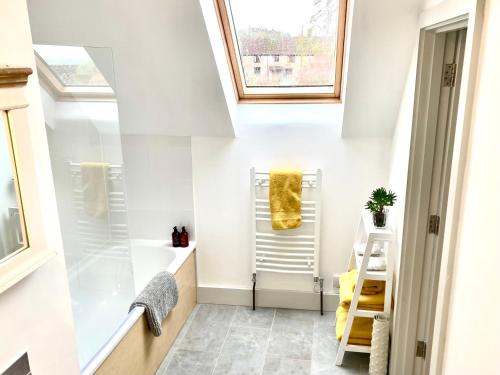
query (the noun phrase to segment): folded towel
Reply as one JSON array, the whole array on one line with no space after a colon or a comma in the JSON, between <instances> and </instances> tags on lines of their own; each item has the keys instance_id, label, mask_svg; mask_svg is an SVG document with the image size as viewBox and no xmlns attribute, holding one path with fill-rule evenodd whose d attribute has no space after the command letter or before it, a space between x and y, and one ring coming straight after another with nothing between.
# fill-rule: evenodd
<instances>
[{"instance_id":1,"label":"folded towel","mask_svg":"<svg viewBox=\"0 0 500 375\"><path fill-rule=\"evenodd\" d=\"M362 290L361 293L363 295L375 295L384 291L385 289L385 282L383 281L367 280L365 280L363 284ZM353 287L353 291L354 293L355 284Z\"/></svg>"},{"instance_id":2,"label":"folded towel","mask_svg":"<svg viewBox=\"0 0 500 375\"><path fill-rule=\"evenodd\" d=\"M379 256L383 254L383 248L378 243L374 243L372 248L371 255L372 256ZM359 244L355 246L356 254L360 256L363 256L365 252L366 246L366 244Z\"/></svg>"},{"instance_id":3,"label":"folded towel","mask_svg":"<svg viewBox=\"0 0 500 375\"><path fill-rule=\"evenodd\" d=\"M107 177L109 165L105 163L100 163L86 162L80 164L81 170L83 198L83 204L85 212L90 216L98 218L105 216L108 211L108 181Z\"/></svg>"},{"instance_id":4,"label":"folded towel","mask_svg":"<svg viewBox=\"0 0 500 375\"><path fill-rule=\"evenodd\" d=\"M161 335L162 331L161 325L171 309L176 306L178 299L178 291L175 276L167 271L163 271L154 276L141 293L137 297L131 305L129 311L130 311L137 306L141 306L145 308L148 325L153 335L157 337Z\"/></svg>"},{"instance_id":5,"label":"folded towel","mask_svg":"<svg viewBox=\"0 0 500 375\"><path fill-rule=\"evenodd\" d=\"M294 170L274 170L270 172L270 179L269 198L271 215L272 227L275 230L295 229L301 225L301 205L302 183L302 172Z\"/></svg>"},{"instance_id":6,"label":"folded towel","mask_svg":"<svg viewBox=\"0 0 500 375\"><path fill-rule=\"evenodd\" d=\"M365 280L363 286L362 291L358 303L358 309L364 309L369 310L382 311L384 307L384 298L385 282L381 281ZM341 274L339 280L340 285L339 292L340 306L348 309L352 300L358 276L358 271L354 269L346 273Z\"/></svg>"},{"instance_id":7,"label":"folded towel","mask_svg":"<svg viewBox=\"0 0 500 375\"><path fill-rule=\"evenodd\" d=\"M350 333L348 341L349 344L360 345L371 345L372 331L373 323L373 319L369 318L355 317L353 323ZM343 335L348 314L348 309L341 306L339 306L336 312L336 336L339 341L341 340Z\"/></svg>"},{"instance_id":8,"label":"folded towel","mask_svg":"<svg viewBox=\"0 0 500 375\"><path fill-rule=\"evenodd\" d=\"M369 261L368 262L367 271L385 271L387 267L386 257L384 256L380 256L378 257L370 257Z\"/></svg>"},{"instance_id":9,"label":"folded towel","mask_svg":"<svg viewBox=\"0 0 500 375\"><path fill-rule=\"evenodd\" d=\"M361 293L363 295L374 295L385 291L385 281L371 280L364 280L364 281ZM341 282L344 286L349 285L353 292L354 292L358 276L358 271L355 269L352 270L340 276ZM346 288L345 291L348 292L349 288Z\"/></svg>"}]
</instances>

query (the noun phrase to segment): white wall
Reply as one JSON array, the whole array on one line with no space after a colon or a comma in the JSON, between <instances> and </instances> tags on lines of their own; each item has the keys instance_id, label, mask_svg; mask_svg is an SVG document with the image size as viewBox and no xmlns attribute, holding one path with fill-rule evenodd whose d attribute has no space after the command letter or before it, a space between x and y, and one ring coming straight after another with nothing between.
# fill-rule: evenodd
<instances>
[{"instance_id":1,"label":"white wall","mask_svg":"<svg viewBox=\"0 0 500 375\"><path fill-rule=\"evenodd\" d=\"M48 134L52 164L54 171L59 213L64 223L63 236L67 250L66 258L78 249L78 244L69 245L79 240L75 225L72 184L68 162L102 161L114 164L123 164L127 197L127 213L130 238L155 239L169 239L173 225L185 226L194 240L194 226L191 154L190 138L177 136L123 134L116 103L110 102L92 102L56 101L42 88L42 94Z\"/></svg>"},{"instance_id":2,"label":"white wall","mask_svg":"<svg viewBox=\"0 0 500 375\"><path fill-rule=\"evenodd\" d=\"M171 239L172 226L186 226L192 240L195 236L194 229L193 190L191 156L191 142L189 137L177 137L145 135L122 135L123 155L126 175L128 208L129 228L131 238L156 239Z\"/></svg>"},{"instance_id":3,"label":"white wall","mask_svg":"<svg viewBox=\"0 0 500 375\"><path fill-rule=\"evenodd\" d=\"M500 281L497 265L500 261L499 245L496 236L500 223L497 213L500 209L496 196L500 188L498 169L500 158L497 142L500 136L500 111L498 105L497 94L500 77L497 67L500 63L500 51L498 47L500 28L497 21L500 16L500 3L495 0L486 0L485 16L478 67L478 79L475 89L475 98L472 110L472 122L465 173L455 260L450 291L451 296L445 342L443 375L472 374L497 375L500 371L500 366L495 359L500 351L500 345L494 333L500 332L500 322L488 311L497 311L500 307L495 287ZM411 132L414 91L416 50L415 45L413 62L408 73L407 84L402 100L393 140L391 161L390 186L395 189L406 190L407 167ZM425 2L421 20L422 25L430 24L465 13L473 7L474 0L430 0ZM397 209L402 223L405 201L400 199ZM406 251L400 248L402 227L398 227L399 251Z\"/></svg>"},{"instance_id":4,"label":"white wall","mask_svg":"<svg viewBox=\"0 0 500 375\"><path fill-rule=\"evenodd\" d=\"M33 180L38 182L24 190L32 194L27 201L38 199L40 203L40 214L44 221L34 232L43 231L45 242L52 250L59 251L57 255L36 271L0 295L0 330L2 338L0 342L0 370L9 365L27 350L33 374L46 375L75 375L79 373L70 305L70 300L63 256L61 252L61 241L48 155L40 97L36 74L30 77L26 92L30 106L27 111L30 124L30 134L24 134L24 141L29 141L37 156ZM36 69L32 49L27 9L25 2L0 0L0 27L0 64L9 64L15 66L29 66Z\"/></svg>"},{"instance_id":5,"label":"white wall","mask_svg":"<svg viewBox=\"0 0 500 375\"><path fill-rule=\"evenodd\" d=\"M246 288L250 286L251 275L249 170L252 166L264 170L274 167L296 167L305 170L324 169L322 232L321 275L326 278L325 285L327 292L332 292L332 274L345 271L360 213L372 188L387 184L390 141L378 138L358 140L352 139L347 140L340 137L340 124L325 120L325 124L305 123L300 118L295 122L289 118L287 124L265 124L261 123L243 124L237 129L239 136L235 140L211 137L193 137L192 142L195 215L197 236L198 282L200 286L232 288ZM259 287L311 291L312 285L311 277L291 278L263 274L259 279Z\"/></svg>"},{"instance_id":6,"label":"white wall","mask_svg":"<svg viewBox=\"0 0 500 375\"><path fill-rule=\"evenodd\" d=\"M395 222L396 230L396 248L395 287L397 292L397 282L399 270L399 265L402 248L402 240L408 169L409 159L415 90L419 33L420 27L431 25L444 20L453 18L459 15L466 14L471 8L473 0L424 0L422 6L423 11L420 14L418 23L413 26L413 42L410 44L413 50L411 60L407 67L406 80L399 105L398 115L395 124L392 142L390 163L389 184L390 188L398 193L398 199L392 211L394 212L397 218Z\"/></svg>"},{"instance_id":7,"label":"white wall","mask_svg":"<svg viewBox=\"0 0 500 375\"><path fill-rule=\"evenodd\" d=\"M130 1L108 2L98 0L78 1L58 0L28 1L31 25L35 43L98 47L110 47L113 53L116 88L122 131L129 134L159 134L180 136L197 135L232 136L234 133L198 0L153 0L146 3Z\"/></svg>"},{"instance_id":8,"label":"white wall","mask_svg":"<svg viewBox=\"0 0 500 375\"><path fill-rule=\"evenodd\" d=\"M392 136L400 102L407 74L407 69L411 59L415 32L418 24L418 17L421 7L422 0L356 0L352 2L352 21L345 91L343 135L356 137L363 136Z\"/></svg>"},{"instance_id":9,"label":"white wall","mask_svg":"<svg viewBox=\"0 0 500 375\"><path fill-rule=\"evenodd\" d=\"M409 67L407 80L404 89L392 142L389 182L390 189L398 193L398 197L396 203L391 211L395 216L394 224L395 228L395 241L396 245L395 250L395 277L394 281L395 295L397 294L400 258L402 249L402 241L406 193L407 179L411 138L412 122L416 76L417 55L418 43L418 33L416 30L415 35L414 52L411 63Z\"/></svg>"},{"instance_id":10,"label":"white wall","mask_svg":"<svg viewBox=\"0 0 500 375\"><path fill-rule=\"evenodd\" d=\"M445 349L443 375L469 374L495 375L500 373L500 365L497 358L500 351L500 342L496 334L500 331L500 322L495 314L500 308L497 286L500 282L500 274L498 268L500 261L500 242L497 235L500 225L498 192L500 191L500 152L498 146L500 135L500 108L498 104L498 88L500 84L500 74L498 70L500 63L500 51L498 43L500 39L500 2L496 0L487 0L478 69L478 73L472 119L472 124L467 165L464 182L464 189L454 271L451 292L451 298L446 345Z\"/></svg>"},{"instance_id":11,"label":"white wall","mask_svg":"<svg viewBox=\"0 0 500 375\"><path fill-rule=\"evenodd\" d=\"M77 221L82 219L78 214L75 199L75 185L71 170L70 163L91 162L106 162L112 164L123 164L120 134L120 126L117 107L115 102L97 102L55 101L42 85L40 89L43 104L48 142L57 200L59 218L62 224L61 228L65 253L65 259L69 269L82 260L83 256ZM103 222L102 229L107 228L107 224Z\"/></svg>"}]
</instances>

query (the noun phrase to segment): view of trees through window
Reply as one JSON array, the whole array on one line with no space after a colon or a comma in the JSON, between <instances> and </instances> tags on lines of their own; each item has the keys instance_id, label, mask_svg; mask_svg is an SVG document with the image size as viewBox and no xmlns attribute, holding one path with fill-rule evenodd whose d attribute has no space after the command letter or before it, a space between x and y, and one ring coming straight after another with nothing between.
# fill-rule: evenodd
<instances>
[{"instance_id":1,"label":"view of trees through window","mask_svg":"<svg viewBox=\"0 0 500 375\"><path fill-rule=\"evenodd\" d=\"M234 25L246 87L300 87L333 86L335 78L335 60L338 20L338 0L229 0L230 10Z\"/></svg>"}]
</instances>

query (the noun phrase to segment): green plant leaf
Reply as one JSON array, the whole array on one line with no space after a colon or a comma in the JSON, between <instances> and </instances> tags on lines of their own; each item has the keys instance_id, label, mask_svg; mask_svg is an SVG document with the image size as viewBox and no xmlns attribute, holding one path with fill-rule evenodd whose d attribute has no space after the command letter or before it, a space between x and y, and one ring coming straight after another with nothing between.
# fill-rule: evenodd
<instances>
[{"instance_id":1,"label":"green plant leaf","mask_svg":"<svg viewBox=\"0 0 500 375\"><path fill-rule=\"evenodd\" d=\"M365 208L369 210L373 213L382 213L385 207L393 206L397 199L397 195L390 190L386 190L383 186L374 190L369 197L369 201L365 204Z\"/></svg>"}]
</instances>

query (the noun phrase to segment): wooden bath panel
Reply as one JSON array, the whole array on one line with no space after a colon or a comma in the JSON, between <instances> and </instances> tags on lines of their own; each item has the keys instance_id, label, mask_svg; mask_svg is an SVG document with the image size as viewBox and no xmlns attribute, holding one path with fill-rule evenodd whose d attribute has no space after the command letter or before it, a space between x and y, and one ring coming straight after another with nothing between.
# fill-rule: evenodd
<instances>
[{"instance_id":1,"label":"wooden bath panel","mask_svg":"<svg viewBox=\"0 0 500 375\"><path fill-rule=\"evenodd\" d=\"M169 314L162 325L162 335L155 338L149 330L145 314L142 315L94 374L99 375L154 375L184 324L196 304L196 269L195 252L194 250L175 274L179 292L179 301L177 305Z\"/></svg>"}]
</instances>

